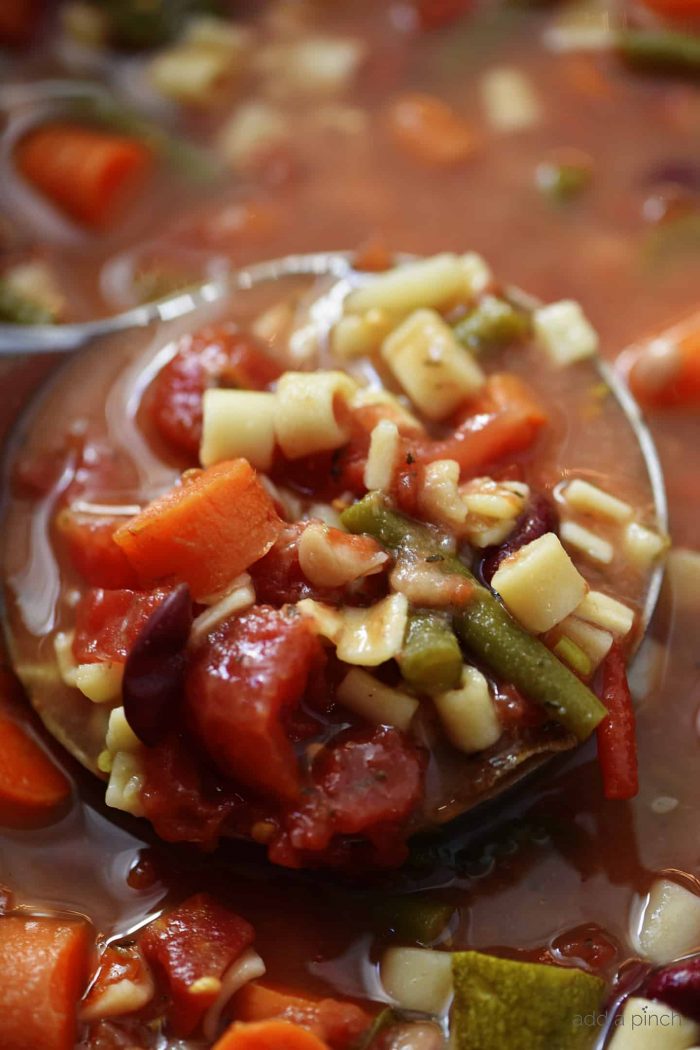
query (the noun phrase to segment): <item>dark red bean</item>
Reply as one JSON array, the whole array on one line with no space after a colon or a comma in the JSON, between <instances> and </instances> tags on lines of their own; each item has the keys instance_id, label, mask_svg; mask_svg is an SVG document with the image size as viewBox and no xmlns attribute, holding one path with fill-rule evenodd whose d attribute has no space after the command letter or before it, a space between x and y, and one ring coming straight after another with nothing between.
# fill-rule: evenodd
<instances>
[{"instance_id":1,"label":"dark red bean","mask_svg":"<svg viewBox=\"0 0 700 1050\"><path fill-rule=\"evenodd\" d=\"M693 159L675 159L659 164L647 172L645 179L645 184L654 186L663 185L674 185L695 193L700 192L700 165Z\"/></svg>"},{"instance_id":2,"label":"dark red bean","mask_svg":"<svg viewBox=\"0 0 700 1050\"><path fill-rule=\"evenodd\" d=\"M700 1024L700 955L668 966L651 975L644 986L644 993L647 998L661 1001L673 1010Z\"/></svg>"},{"instance_id":3,"label":"dark red bean","mask_svg":"<svg viewBox=\"0 0 700 1050\"><path fill-rule=\"evenodd\" d=\"M155 746L171 726L174 709L182 695L185 664L185 649L189 637L193 616L192 599L187 584L181 584L151 614L136 638L126 660L123 682L123 702L126 720L140 740L148 746Z\"/></svg>"},{"instance_id":4,"label":"dark red bean","mask_svg":"<svg viewBox=\"0 0 700 1050\"><path fill-rule=\"evenodd\" d=\"M522 547L548 532L558 532L558 516L552 501L543 494L536 494L531 499L527 508L518 521L513 532L503 544L486 549L481 563L481 575L488 584L502 561Z\"/></svg>"}]
</instances>

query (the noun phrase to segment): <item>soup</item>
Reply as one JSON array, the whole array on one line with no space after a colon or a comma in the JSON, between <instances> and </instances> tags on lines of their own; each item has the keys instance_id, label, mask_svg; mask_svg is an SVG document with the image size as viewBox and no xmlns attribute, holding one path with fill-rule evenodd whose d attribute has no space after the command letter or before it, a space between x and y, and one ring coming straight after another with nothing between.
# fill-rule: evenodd
<instances>
[{"instance_id":1,"label":"soup","mask_svg":"<svg viewBox=\"0 0 700 1050\"><path fill-rule=\"evenodd\" d=\"M303 520L326 572L337 529L367 562L360 575L339 580L343 600L305 574L252 569L257 604L305 603L303 624L313 623L328 661L346 624L323 626L323 616L349 610L350 621L415 584L415 556L446 557L443 547L409 547L408 581L382 583L398 551L350 513L380 484L366 484L370 436L383 417L404 464L385 490L405 529L418 521L439 539L447 523L426 495L426 475L448 487L455 432L496 416L493 375L529 385L547 424L528 419L527 440L461 466L458 498L512 502L508 529L485 546L473 531L464 563L485 583L483 549L519 559L507 540L533 500L545 495L561 519L525 535L522 549L558 532L565 555L591 593L613 599L604 622L580 615L580 598L553 624L525 622L517 582L492 584L521 624L607 702L620 695L621 663L597 650L603 670L595 674L591 638L627 636L612 649L632 653L654 564L665 555L644 462L626 419L587 361L565 366L547 356L538 311L546 308L511 297L508 281L546 301L566 301L566 332L580 324L579 300L610 357L629 346L619 362L639 398L649 404L672 503L666 586L656 618L630 671L637 703L639 794L627 763L606 799L592 746L547 723L544 748L524 748L522 728L540 710L479 656L472 679L405 687L407 671L342 660L339 711L303 710L313 727L295 725L295 755L306 749L317 789L338 774L335 738L385 750L375 824L349 809L336 819L332 849L292 851L279 836L279 808L256 805L261 785L270 793L274 726L227 753L237 772L233 790L216 776L207 783L207 809L159 739L156 836L128 804L140 771L121 758L123 811L104 807L104 785L53 750L76 790L17 732L42 737L8 691L5 737L25 757L45 795L14 793L3 837L2 880L9 887L3 919L0 987L8 989L6 1046L691 1046L698 1041L694 962L677 964L699 945L696 860L692 833L697 689L692 625L698 611L695 545L697 363L693 320L697 187L687 139L696 119L697 88L686 78L693 33L683 24L671 35L640 8L611 44L609 18L558 8L546 11L437 5L275 4L226 14L225 25L197 19L157 26L157 37L137 49L110 6L57 4L9 62L5 289L11 319L62 322L119 310L247 261L318 248L354 247L369 290L397 251L483 254L500 280L439 301L418 300L403 317L350 311L331 335L332 354L299 365L283 356L326 290L296 281L234 297L205 316L116 337L70 362L41 393L15 436L5 525L11 658L46 725L91 770L110 778L116 757L145 746L128 718L115 717L110 748L104 746L109 711L118 704L123 660L159 603L147 607L120 650L104 650L96 663L94 644L107 620L96 594L182 584L182 551L176 565L149 574L153 551L126 563L113 554L114 507L127 525L171 490L182 470L202 469L187 486L245 454L278 488L266 497L289 526ZM322 414L320 401L301 430L283 431L278 374L338 374L338 350L366 337L384 389L418 419L373 414L359 460L327 462L329 445L293 452L282 432L310 435ZM479 368L449 375L454 405L415 388L408 373L390 363L420 336L401 331L412 311L432 311L429 321ZM254 393L265 419L275 417L272 457L231 437L231 411L264 426L240 400L228 411L224 437L205 407L205 429L215 446L200 462L199 433L189 428L225 344L222 395ZM445 695L485 682L499 736L466 750L449 715L460 702ZM89 187L65 189L72 157L109 156L126 174L88 205ZM431 627L460 622L450 570L437 578L442 599L413 601ZM532 777L436 832L501 785L484 776L483 753L515 774L548 759ZM232 594L185 572L198 620ZM366 729L367 676L389 705L377 729ZM220 723L186 729L212 753L226 745ZM30 1028L22 998L28 974L44 958ZM418 754L391 718L412 722L420 698ZM8 374L19 403L34 383L25 366ZM628 558L622 540L631 522L647 561ZM497 318L509 336L484 346L484 317ZM81 617L83 650L54 645ZM351 394L332 394L333 421L343 430ZM276 659L290 674L308 628ZM60 1007L44 997L51 974L62 973ZM54 178L41 157L64 156L67 168ZM559 625L571 615L590 630L569 635ZM676 56L670 79L648 67ZM85 71L110 89L100 95L85 87ZM610 629L611 609L634 627ZM475 1011L478 988L499 986ZM251 624L246 598L234 623ZM615 737L615 760L632 738Z\"/></svg>"}]
</instances>

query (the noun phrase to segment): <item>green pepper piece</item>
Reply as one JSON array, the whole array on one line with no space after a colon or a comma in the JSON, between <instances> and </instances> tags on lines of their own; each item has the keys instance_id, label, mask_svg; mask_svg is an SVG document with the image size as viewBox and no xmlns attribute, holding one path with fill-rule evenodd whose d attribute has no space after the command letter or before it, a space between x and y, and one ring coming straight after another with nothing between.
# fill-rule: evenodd
<instances>
[{"instance_id":1,"label":"green pepper piece","mask_svg":"<svg viewBox=\"0 0 700 1050\"><path fill-rule=\"evenodd\" d=\"M410 615L399 663L401 673L406 682L418 691L430 694L443 692L457 686L461 678L463 661L459 644L450 624L444 617L434 612L416 611Z\"/></svg>"},{"instance_id":2,"label":"green pepper piece","mask_svg":"<svg viewBox=\"0 0 700 1050\"><path fill-rule=\"evenodd\" d=\"M486 295L480 301L477 306L453 327L454 335L461 344L473 352L480 353L523 340L530 334L531 324L529 316L506 301L491 295Z\"/></svg>"},{"instance_id":3,"label":"green pepper piece","mask_svg":"<svg viewBox=\"0 0 700 1050\"><path fill-rule=\"evenodd\" d=\"M587 189L591 182L592 174L590 167L569 163L558 163L551 161L544 161L537 166L535 174L535 181L538 189L547 197L559 203L566 203L578 197Z\"/></svg>"},{"instance_id":4,"label":"green pepper piece","mask_svg":"<svg viewBox=\"0 0 700 1050\"><path fill-rule=\"evenodd\" d=\"M394 934L401 942L428 947L432 946L446 929L455 912L455 908L446 903L429 899L421 895L411 894L399 897L383 899L372 909L373 925L378 935Z\"/></svg>"},{"instance_id":5,"label":"green pepper piece","mask_svg":"<svg viewBox=\"0 0 700 1050\"><path fill-rule=\"evenodd\" d=\"M471 951L454 953L452 962L455 994L451 1021L456 1050L555 1050L587 1050L599 1036L598 1018L606 986L601 979L582 970L527 962L518 962Z\"/></svg>"},{"instance_id":6,"label":"green pepper piece","mask_svg":"<svg viewBox=\"0 0 700 1050\"><path fill-rule=\"evenodd\" d=\"M617 36L617 43L620 54L628 64L641 71L660 72L696 77L700 75L700 37L679 31L631 29L620 31Z\"/></svg>"},{"instance_id":7,"label":"green pepper piece","mask_svg":"<svg viewBox=\"0 0 700 1050\"><path fill-rule=\"evenodd\" d=\"M17 293L4 281L0 279L0 322L25 325L42 324L52 324L55 319L51 312L44 306Z\"/></svg>"},{"instance_id":8,"label":"green pepper piece","mask_svg":"<svg viewBox=\"0 0 700 1050\"><path fill-rule=\"evenodd\" d=\"M388 507L380 493L371 493L343 512L340 519L350 532L369 534L391 549L407 548L422 555L440 558L436 563L443 572L459 574L471 580L474 589L471 601L454 615L454 629L462 644L502 680L513 685L524 695L543 706L551 716L584 741L606 715L606 709L590 689L537 638L526 631L514 620L492 592L480 584L459 558L442 547L437 534L428 527L410 519Z\"/></svg>"}]
</instances>

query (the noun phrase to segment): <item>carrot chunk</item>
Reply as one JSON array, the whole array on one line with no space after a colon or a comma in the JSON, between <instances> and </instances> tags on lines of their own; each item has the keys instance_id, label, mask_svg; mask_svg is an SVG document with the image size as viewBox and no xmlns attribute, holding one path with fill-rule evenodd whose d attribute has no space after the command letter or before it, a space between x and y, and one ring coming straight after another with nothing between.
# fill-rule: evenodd
<instances>
[{"instance_id":1,"label":"carrot chunk","mask_svg":"<svg viewBox=\"0 0 700 1050\"><path fill-rule=\"evenodd\" d=\"M91 937L86 922L49 918L35 918L13 915L0 918L0 1046L5 1050L72 1050L76 1040L76 1022L77 1006L87 975Z\"/></svg>"},{"instance_id":2,"label":"carrot chunk","mask_svg":"<svg viewBox=\"0 0 700 1050\"><path fill-rule=\"evenodd\" d=\"M417 93L410 93L397 98L388 110L387 125L390 137L397 149L412 159L432 167L448 167L468 159L477 150L477 137L471 126L443 101L433 96Z\"/></svg>"},{"instance_id":3,"label":"carrot chunk","mask_svg":"<svg viewBox=\"0 0 700 1050\"><path fill-rule=\"evenodd\" d=\"M214 1046L212 1050L328 1050L328 1046L315 1035L306 1029L280 1019L249 1024L235 1022Z\"/></svg>"},{"instance_id":4,"label":"carrot chunk","mask_svg":"<svg viewBox=\"0 0 700 1050\"><path fill-rule=\"evenodd\" d=\"M55 206L75 220L91 228L98 229L106 226L131 189L144 178L151 163L152 155L150 149L139 141L109 132L77 125L56 123L42 126L30 132L19 142L15 154L17 168L28 182L38 191L46 196Z\"/></svg>"},{"instance_id":5,"label":"carrot chunk","mask_svg":"<svg viewBox=\"0 0 700 1050\"><path fill-rule=\"evenodd\" d=\"M284 525L275 510L272 500L246 460L238 459L217 464L201 472L185 476L182 483L152 502L138 515L115 531L114 540L123 550L144 586L161 582L187 582L196 601L219 591L270 549Z\"/></svg>"},{"instance_id":6,"label":"carrot chunk","mask_svg":"<svg viewBox=\"0 0 700 1050\"><path fill-rule=\"evenodd\" d=\"M319 999L297 992L291 992L260 981L251 981L240 990L233 999L233 1014L238 1021L259 1022L273 1019L285 1020L302 1025L335 1050L351 1050L371 1025L371 1019L366 1012L354 1003L324 998Z\"/></svg>"},{"instance_id":7,"label":"carrot chunk","mask_svg":"<svg viewBox=\"0 0 700 1050\"><path fill-rule=\"evenodd\" d=\"M0 714L0 825L16 827L36 826L51 819L70 794L70 784L65 776L19 723L4 714Z\"/></svg>"}]
</instances>

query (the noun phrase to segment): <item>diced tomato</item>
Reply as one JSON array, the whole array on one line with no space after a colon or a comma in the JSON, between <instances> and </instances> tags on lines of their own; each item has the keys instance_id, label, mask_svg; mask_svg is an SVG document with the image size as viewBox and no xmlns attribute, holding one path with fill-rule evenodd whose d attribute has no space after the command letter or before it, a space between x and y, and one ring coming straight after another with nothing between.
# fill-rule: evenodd
<instances>
[{"instance_id":1,"label":"diced tomato","mask_svg":"<svg viewBox=\"0 0 700 1050\"><path fill-rule=\"evenodd\" d=\"M416 0L416 8L420 27L425 30L437 29L449 25L464 15L472 6L471 0Z\"/></svg>"},{"instance_id":2,"label":"diced tomato","mask_svg":"<svg viewBox=\"0 0 700 1050\"><path fill-rule=\"evenodd\" d=\"M243 799L231 789L213 781L193 754L191 744L174 734L143 752L144 781L141 798L146 817L150 820L160 838L166 841L198 843L205 848L213 848L218 842L224 827L234 814L244 807Z\"/></svg>"},{"instance_id":3,"label":"diced tomato","mask_svg":"<svg viewBox=\"0 0 700 1050\"><path fill-rule=\"evenodd\" d=\"M113 535L116 528L124 519L80 513L65 507L56 517L56 529L65 543L71 562L89 586L110 589L133 588L138 586L137 576L121 548L114 542Z\"/></svg>"},{"instance_id":4,"label":"diced tomato","mask_svg":"<svg viewBox=\"0 0 700 1050\"><path fill-rule=\"evenodd\" d=\"M559 959L570 960L575 963L581 963L594 972L604 971L617 959L619 949L608 933L595 923L587 923L561 934L551 942L551 949Z\"/></svg>"},{"instance_id":5,"label":"diced tomato","mask_svg":"<svg viewBox=\"0 0 700 1050\"><path fill-rule=\"evenodd\" d=\"M108 945L101 954L96 973L87 993L81 1004L81 1020L88 1022L124 1012L135 1012L143 1008L151 999L154 991L152 979L141 953L136 945L122 946L112 946ZM126 1011L119 993L115 996L112 990L117 986L124 987L123 982L128 982L131 986L130 1009Z\"/></svg>"},{"instance_id":6,"label":"diced tomato","mask_svg":"<svg viewBox=\"0 0 700 1050\"><path fill-rule=\"evenodd\" d=\"M297 797L300 787L297 761L285 727L285 718L297 705L303 694L312 666L323 651L307 620L262 605L225 623L194 656L186 682L187 709L192 726L217 767L228 776L256 790L289 800Z\"/></svg>"},{"instance_id":7,"label":"diced tomato","mask_svg":"<svg viewBox=\"0 0 700 1050\"><path fill-rule=\"evenodd\" d=\"M367 1013L355 1004L327 998L320 999L296 992L291 992L262 982L252 981L241 989L232 1000L233 1016L238 1020L254 1022L278 1018L288 1020L308 1029L329 1045L332 1050L352 1050L372 1022Z\"/></svg>"},{"instance_id":8,"label":"diced tomato","mask_svg":"<svg viewBox=\"0 0 700 1050\"><path fill-rule=\"evenodd\" d=\"M0 6L0 43L13 46L26 44L31 38L39 22L43 0L4 0Z\"/></svg>"},{"instance_id":9,"label":"diced tomato","mask_svg":"<svg viewBox=\"0 0 700 1050\"><path fill-rule=\"evenodd\" d=\"M675 21L682 21L689 22L700 19L700 4L699 0L644 0L645 5L664 18Z\"/></svg>"},{"instance_id":10,"label":"diced tomato","mask_svg":"<svg viewBox=\"0 0 700 1050\"><path fill-rule=\"evenodd\" d=\"M124 662L136 637L150 615L171 591L163 588L148 592L141 592L128 589L109 590L99 588L87 590L76 608L75 631L73 653L78 663L85 663L115 660Z\"/></svg>"},{"instance_id":11,"label":"diced tomato","mask_svg":"<svg viewBox=\"0 0 700 1050\"><path fill-rule=\"evenodd\" d=\"M147 926L140 935L139 942L146 959L163 978L173 1004L170 1013L173 1029L178 1036L189 1036L194 1032L206 1011L217 997L217 991L206 985L202 978L221 979L229 967L252 942L255 935L253 927L246 921L205 893L198 893Z\"/></svg>"},{"instance_id":12,"label":"diced tomato","mask_svg":"<svg viewBox=\"0 0 700 1050\"><path fill-rule=\"evenodd\" d=\"M232 326L207 327L195 333L183 336L173 357L156 376L147 394L147 404L152 419L161 437L178 451L196 460L200 444L202 424L202 399L205 389L212 386L240 387L246 389L263 390L281 374L280 368L266 353L264 348L255 337Z\"/></svg>"},{"instance_id":13,"label":"diced tomato","mask_svg":"<svg viewBox=\"0 0 700 1050\"><path fill-rule=\"evenodd\" d=\"M607 714L597 729L598 758L601 770L605 797L610 800L627 800L636 796L639 786L635 712L627 679L625 654L619 643L615 643L603 662L600 697L607 709Z\"/></svg>"},{"instance_id":14,"label":"diced tomato","mask_svg":"<svg viewBox=\"0 0 700 1050\"><path fill-rule=\"evenodd\" d=\"M337 600L340 592L336 589L315 587L311 585L302 572L299 561L298 542L306 523L287 524L278 539L268 553L249 568L259 602L277 605L296 602L308 597L329 601Z\"/></svg>"},{"instance_id":15,"label":"diced tomato","mask_svg":"<svg viewBox=\"0 0 700 1050\"><path fill-rule=\"evenodd\" d=\"M393 728L379 727L370 730L349 730L318 753L312 773L315 790L309 792L301 805L290 811L287 818L288 843L294 851L316 853L327 850L335 836L363 836L373 843L378 863L400 863L405 824L423 796L424 755L405 735ZM275 857L274 846L271 855Z\"/></svg>"}]
</instances>

